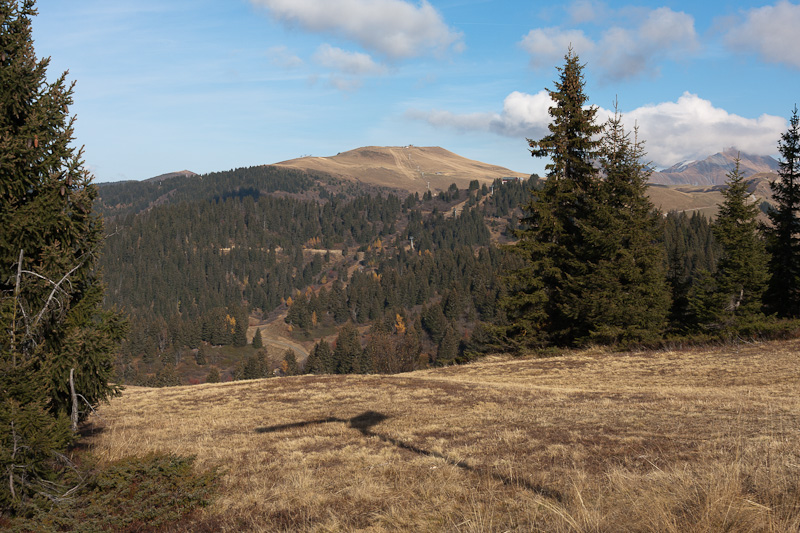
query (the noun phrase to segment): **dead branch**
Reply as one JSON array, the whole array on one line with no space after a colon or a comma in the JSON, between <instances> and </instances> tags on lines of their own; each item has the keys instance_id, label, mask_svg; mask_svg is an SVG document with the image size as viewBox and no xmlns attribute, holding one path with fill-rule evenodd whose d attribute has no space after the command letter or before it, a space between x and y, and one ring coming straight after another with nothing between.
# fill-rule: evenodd
<instances>
[{"instance_id":1,"label":"dead branch","mask_svg":"<svg viewBox=\"0 0 800 533\"><path fill-rule=\"evenodd\" d=\"M35 329L49 306L57 291L61 290L61 285L76 271L85 263L87 258L85 254L78 264L69 271L56 283L48 278L44 278L49 282L54 284L53 288L44 305L37 315L31 329Z\"/></svg>"}]
</instances>

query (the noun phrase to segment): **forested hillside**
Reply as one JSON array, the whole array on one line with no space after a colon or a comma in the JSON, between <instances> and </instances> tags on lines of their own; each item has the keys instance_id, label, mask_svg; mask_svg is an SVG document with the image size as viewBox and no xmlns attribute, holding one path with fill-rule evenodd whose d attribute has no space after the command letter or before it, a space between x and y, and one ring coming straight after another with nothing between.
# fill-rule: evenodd
<instances>
[{"instance_id":1,"label":"forested hillside","mask_svg":"<svg viewBox=\"0 0 800 533\"><path fill-rule=\"evenodd\" d=\"M284 322L289 335L300 343L335 334L344 323L387 329L394 336L402 320L401 333L415 338L413 353L401 369L452 361L460 357L459 346L479 321L495 320L501 265L510 258L495 243L505 240L508 223L515 224L516 209L534 182L498 181L490 188L473 183L468 190L449 189L438 194L398 196L394 191L376 191L357 184L341 183L332 178L272 167L256 167L209 175L103 185L100 202L110 230L103 261L107 286L107 304L121 306L133 317L132 330L119 363L126 381L156 383L154 374L192 354L197 361L201 346L246 345L248 323ZM222 372L234 373L235 369L220 363Z\"/></svg>"},{"instance_id":2,"label":"forested hillside","mask_svg":"<svg viewBox=\"0 0 800 533\"><path fill-rule=\"evenodd\" d=\"M105 213L109 235L103 259L107 287L106 305L123 307L131 316L131 332L119 359L118 370L126 382L159 385L206 379L267 376L282 364L290 374L303 368L303 353L268 353L251 345L255 325L275 325L283 341L296 343L312 355L306 370L324 372L399 371L469 359L487 348L484 324L503 323L505 314L497 305L503 294L502 275L520 261L500 245L512 240L510 229L518 226L519 208L539 185L539 179L496 181L491 188L472 183L467 191L454 186L437 194L407 195L338 181L331 177L275 167L255 167L205 175L102 185L98 204ZM717 255L708 220L699 215L671 214L665 218L664 234L674 305L672 315L676 327L687 319L688 292L699 270L713 270ZM356 341L348 353L343 342L335 354L335 337L346 324L354 325Z\"/></svg>"}]
</instances>

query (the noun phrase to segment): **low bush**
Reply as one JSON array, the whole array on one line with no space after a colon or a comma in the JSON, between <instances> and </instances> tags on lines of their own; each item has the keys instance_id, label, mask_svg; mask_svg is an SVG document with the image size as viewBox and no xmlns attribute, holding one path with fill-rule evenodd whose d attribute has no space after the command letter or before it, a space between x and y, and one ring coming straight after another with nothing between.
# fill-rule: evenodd
<instances>
[{"instance_id":1,"label":"low bush","mask_svg":"<svg viewBox=\"0 0 800 533\"><path fill-rule=\"evenodd\" d=\"M150 454L143 457L128 457L101 468L95 467L82 474L83 482L75 472L76 490L25 518L7 519L0 527L15 532L93 532L100 531L129 532L164 530L178 527L178 523L188 519L199 510L210 503L217 474L214 470L199 472L193 467L194 458L165 454Z\"/></svg>"}]
</instances>

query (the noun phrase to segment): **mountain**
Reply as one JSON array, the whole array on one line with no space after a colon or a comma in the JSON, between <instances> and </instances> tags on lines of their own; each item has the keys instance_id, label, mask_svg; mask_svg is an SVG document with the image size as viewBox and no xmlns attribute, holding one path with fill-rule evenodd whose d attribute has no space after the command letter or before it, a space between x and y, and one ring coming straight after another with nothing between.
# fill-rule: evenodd
<instances>
[{"instance_id":1,"label":"mountain","mask_svg":"<svg viewBox=\"0 0 800 533\"><path fill-rule=\"evenodd\" d=\"M146 181L159 182L179 177L193 177L199 175L189 170L183 170L179 171L162 174L145 180Z\"/></svg>"},{"instance_id":2,"label":"mountain","mask_svg":"<svg viewBox=\"0 0 800 533\"><path fill-rule=\"evenodd\" d=\"M745 178L759 174L766 174L765 178L774 180L774 175L778 169L778 162L770 156L760 156L743 153L734 148L730 148L699 161L684 161L658 172L654 172L650 179L650 183L665 185L690 185L709 186L725 184L727 177L727 173L734 169L736 155L740 157L740 170Z\"/></svg>"},{"instance_id":3,"label":"mountain","mask_svg":"<svg viewBox=\"0 0 800 533\"><path fill-rule=\"evenodd\" d=\"M430 188L434 193L446 190L453 182L461 189L466 189L471 181L476 180L481 184L489 185L496 179L507 177L526 178L530 175L513 171L506 168L465 158L440 147L420 147L409 145L401 147L380 147L372 146L359 148L328 157L305 157L276 163L277 166L324 173L347 180L373 185L422 193Z\"/></svg>"}]
</instances>

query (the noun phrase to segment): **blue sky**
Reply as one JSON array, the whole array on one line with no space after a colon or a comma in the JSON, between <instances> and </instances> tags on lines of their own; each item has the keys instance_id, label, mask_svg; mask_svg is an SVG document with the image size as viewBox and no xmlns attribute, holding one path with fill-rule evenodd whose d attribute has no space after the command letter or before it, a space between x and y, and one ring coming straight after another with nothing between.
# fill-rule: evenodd
<instances>
[{"instance_id":1,"label":"blue sky","mask_svg":"<svg viewBox=\"0 0 800 533\"><path fill-rule=\"evenodd\" d=\"M800 6L792 2L698 1L611 3L588 0L566 2L453 0L103 0L40 0L33 24L37 56L51 56L50 78L69 69L68 79L77 81L72 113L77 114L76 143L85 146L85 163L99 181L146 178L184 168L201 173L277 162L306 155L327 156L362 146L441 146L463 156L525 172L543 172L545 161L530 158L526 139L546 135L548 98L543 89L551 87L570 42L584 63L589 102L607 112L617 99L629 127L637 123L652 162L661 167L706 156L731 146L752 154L773 155L800 92Z\"/></svg>"}]
</instances>

